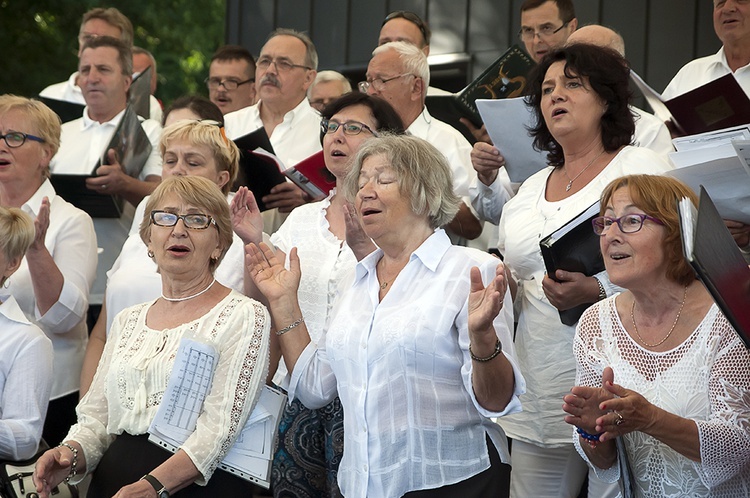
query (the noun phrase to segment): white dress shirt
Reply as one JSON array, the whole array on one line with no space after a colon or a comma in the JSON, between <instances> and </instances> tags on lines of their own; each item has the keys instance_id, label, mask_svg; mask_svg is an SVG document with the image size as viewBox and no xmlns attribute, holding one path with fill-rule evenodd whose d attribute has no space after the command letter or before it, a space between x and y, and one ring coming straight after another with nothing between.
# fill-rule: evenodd
<instances>
[{"instance_id":1,"label":"white dress shirt","mask_svg":"<svg viewBox=\"0 0 750 498\"><path fill-rule=\"evenodd\" d=\"M285 114L283 121L275 127L273 132L269 139L275 154L281 161L286 169L291 167L322 149L320 137L321 130L320 126L321 118L317 111L309 105L307 98L303 98L301 102L293 109ZM228 138L235 140L264 126L260 113L261 101L252 106L246 107L224 115L226 133ZM279 213L278 209L263 211L264 230L269 234L275 232L286 218L285 214Z\"/></svg>"},{"instance_id":2,"label":"white dress shirt","mask_svg":"<svg viewBox=\"0 0 750 498\"><path fill-rule=\"evenodd\" d=\"M91 218L85 213L57 196L49 180L45 180L35 194L22 206L22 210L35 219L39 212L43 197L48 197L50 202L50 222L45 238L45 245L64 278L63 286L57 302L42 316L38 310L27 259L23 259L20 268L11 276L7 292L13 295L27 318L44 331L51 340L54 348L54 380L50 399L55 399L78 391L83 358L88 336L86 317L89 301L89 290L94 280L97 262L97 250L96 237Z\"/></svg>"},{"instance_id":3,"label":"white dress shirt","mask_svg":"<svg viewBox=\"0 0 750 498\"><path fill-rule=\"evenodd\" d=\"M727 62L723 46L716 54L693 60L682 67L668 85L662 94L663 99L671 99L728 74L733 74ZM750 97L750 63L734 71L734 77L746 94Z\"/></svg>"},{"instance_id":4,"label":"white dress shirt","mask_svg":"<svg viewBox=\"0 0 750 498\"><path fill-rule=\"evenodd\" d=\"M502 210L498 247L519 286L516 302L518 324L515 336L515 342L518 361L527 380L527 393L521 397L524 412L498 420L510 437L544 447L559 447L571 443L570 426L564 422L561 400L574 384L575 376L575 361L572 354L575 327L564 325L560 320L558 310L550 304L542 288L542 281L546 271L539 244L540 240L565 224L597 201L605 187L614 179L629 174L661 174L672 169L672 165L649 149L629 146L623 148L598 175L579 191L567 198L557 201L549 201L545 199L547 181L554 168L548 167L533 175L522 184L516 196L507 202ZM609 295L614 290L603 272L602 282Z\"/></svg>"},{"instance_id":5,"label":"white dress shirt","mask_svg":"<svg viewBox=\"0 0 750 498\"><path fill-rule=\"evenodd\" d=\"M474 395L472 380L473 365L469 353L468 316L469 274L471 266L479 266L486 285L494 276L498 260L481 251L452 245L444 230L437 230L412 255L381 302L376 267L383 253L378 249L356 265L352 286L344 291L334 308L330 326L319 344L310 343L297 361L291 377L289 395L313 409L326 405L338 394L344 410L344 452L338 473L339 488L347 498L399 497L408 491L433 488L462 481L490 468L485 435L490 436L504 462L509 460L503 430L489 419L520 411L518 397L525 389L524 379L515 363L512 339L513 322L510 292L506 292L503 308L494 322L496 332L513 367L515 382L513 397L502 412L493 412L481 406Z\"/></svg>"},{"instance_id":6,"label":"white dress shirt","mask_svg":"<svg viewBox=\"0 0 750 498\"><path fill-rule=\"evenodd\" d=\"M118 314L90 388L77 407L78 423L72 427L65 439L79 442L85 455L88 473L95 468L115 436L124 432L133 435L146 434L162 401L181 339L186 337L214 345L218 354L211 388L205 400L195 430L180 448L185 451L201 474L196 483L201 484L206 482L238 436L257 400L268 372L270 319L264 306L233 290L202 317L173 328L155 330L146 325L147 315L153 302L143 303L129 308ZM84 479L81 473L76 480Z\"/></svg>"},{"instance_id":7,"label":"white dress shirt","mask_svg":"<svg viewBox=\"0 0 750 498\"><path fill-rule=\"evenodd\" d=\"M36 453L41 436L50 396L53 378L53 366L54 356L51 342L40 329L29 321L19 307L13 296L2 295L0 301L0 458L7 460L24 460L30 458Z\"/></svg>"},{"instance_id":8,"label":"white dress shirt","mask_svg":"<svg viewBox=\"0 0 750 498\"><path fill-rule=\"evenodd\" d=\"M124 109L108 122L100 123L89 118L87 107L81 118L62 124L61 145L50 165L50 169L53 174L91 174L94 167L103 154L116 128L125 113ZM120 252L133 220L134 207L125 200L122 215L118 218L93 218L98 241L102 250L99 259L95 283L91 291L91 303L101 305L106 284L106 272L112 265ZM153 120L142 120L141 124L152 146L152 151L138 179L143 181L150 175L161 176L161 159L159 149L159 142L161 134L161 126Z\"/></svg>"},{"instance_id":9,"label":"white dress shirt","mask_svg":"<svg viewBox=\"0 0 750 498\"><path fill-rule=\"evenodd\" d=\"M669 153L674 151L670 133L664 122L663 122L655 116L634 106L628 106L634 115L635 127L633 138L633 145L650 149L657 153L666 160Z\"/></svg>"},{"instance_id":10,"label":"white dress shirt","mask_svg":"<svg viewBox=\"0 0 750 498\"><path fill-rule=\"evenodd\" d=\"M111 268L107 273L106 300L107 318L106 331L108 335L116 314L133 305L158 298L162 291L162 280L155 262L148 255L147 247L140 237L139 229L140 223L144 218L145 207L150 196L146 196L138 205L131 229L119 255ZM244 292L244 244L237 235L233 233L233 242L213 275L218 282L241 293ZM232 194L226 199L231 202Z\"/></svg>"},{"instance_id":11,"label":"white dress shirt","mask_svg":"<svg viewBox=\"0 0 750 498\"><path fill-rule=\"evenodd\" d=\"M39 94L40 97L48 98L70 102L82 105L86 104L81 88L76 83L78 72L74 72L67 81L62 82L51 85L42 90ZM149 118L159 123L162 121L163 113L161 105L157 99L152 94L149 97L150 104L149 113Z\"/></svg>"},{"instance_id":12,"label":"white dress shirt","mask_svg":"<svg viewBox=\"0 0 750 498\"><path fill-rule=\"evenodd\" d=\"M469 193L469 186L471 179L477 176L472 166L470 155L473 147L460 132L448 124L432 117L425 106L422 112L407 128L407 132L430 143L442 153L446 158L453 174L453 182L454 192L460 197L466 197Z\"/></svg>"}]
</instances>

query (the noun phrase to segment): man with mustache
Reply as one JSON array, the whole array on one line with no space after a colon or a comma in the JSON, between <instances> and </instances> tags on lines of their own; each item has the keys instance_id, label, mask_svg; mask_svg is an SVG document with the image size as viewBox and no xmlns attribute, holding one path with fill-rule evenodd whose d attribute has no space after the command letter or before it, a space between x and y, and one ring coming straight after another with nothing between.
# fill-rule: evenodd
<instances>
[{"instance_id":1,"label":"man with mustache","mask_svg":"<svg viewBox=\"0 0 750 498\"><path fill-rule=\"evenodd\" d=\"M287 168L292 166L321 149L320 136L320 117L310 105L306 97L307 90L316 77L318 58L315 46L307 35L290 29L280 28L271 33L262 49L256 63L256 92L259 99L257 104L225 115L225 125L228 138L235 139L264 127L276 154ZM273 188L270 194L264 197L263 201L270 209L264 213L265 232L271 233L278 228L286 215L294 208L308 201L303 191L289 181Z\"/></svg>"},{"instance_id":2,"label":"man with mustache","mask_svg":"<svg viewBox=\"0 0 750 498\"><path fill-rule=\"evenodd\" d=\"M161 133L161 127L158 122L150 119L140 122L152 145L151 155L138 178L132 178L124 172L113 151L105 151L111 136L123 117L127 102L127 93L132 81L132 52L130 47L118 39L107 36L99 36L84 42L79 61L78 81L87 105L81 118L65 123L62 127L60 148L50 164L50 171L54 174L90 174L99 159L106 153L109 164L97 167L95 177L86 180L87 188L103 194L118 194L126 200L121 218L101 218L92 216L99 246L103 252L99 256L96 279L91 291L90 304L101 304L106 282L106 273L115 261L128 234L134 214L134 207L158 185L161 173L161 162L158 145Z\"/></svg>"},{"instance_id":3,"label":"man with mustache","mask_svg":"<svg viewBox=\"0 0 750 498\"><path fill-rule=\"evenodd\" d=\"M205 80L208 87L210 100L219 107L223 114L227 114L255 104L256 91L255 86L255 61L252 55L245 47L234 45L225 45L217 50L212 57L209 69L209 77Z\"/></svg>"}]
</instances>

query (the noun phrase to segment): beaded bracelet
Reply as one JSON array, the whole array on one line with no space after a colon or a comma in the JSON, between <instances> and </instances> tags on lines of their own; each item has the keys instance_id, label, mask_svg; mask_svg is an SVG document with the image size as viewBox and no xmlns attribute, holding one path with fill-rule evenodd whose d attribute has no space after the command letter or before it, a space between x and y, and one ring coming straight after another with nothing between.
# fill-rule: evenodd
<instances>
[{"instance_id":1,"label":"beaded bracelet","mask_svg":"<svg viewBox=\"0 0 750 498\"><path fill-rule=\"evenodd\" d=\"M302 323L304 319L302 316L301 318L300 318L289 325L277 331L276 332L277 337L278 336L282 335L296 327Z\"/></svg>"},{"instance_id":2,"label":"beaded bracelet","mask_svg":"<svg viewBox=\"0 0 750 498\"><path fill-rule=\"evenodd\" d=\"M469 351L471 359L478 362L487 362L493 359L499 355L502 351L502 344L500 340L501 339L497 339L495 349L491 355L483 358L477 357L473 352L469 344Z\"/></svg>"},{"instance_id":3,"label":"beaded bracelet","mask_svg":"<svg viewBox=\"0 0 750 498\"><path fill-rule=\"evenodd\" d=\"M599 442L599 437L604 433L595 434L591 434L576 426L576 431L579 435L581 437L585 439L591 447L595 447Z\"/></svg>"},{"instance_id":4,"label":"beaded bracelet","mask_svg":"<svg viewBox=\"0 0 750 498\"><path fill-rule=\"evenodd\" d=\"M69 474L65 477L64 482L69 483L72 478L76 475L76 469L78 457L78 449L67 443L63 442L57 447L65 447L71 450L73 454L73 457L71 467Z\"/></svg>"}]
</instances>

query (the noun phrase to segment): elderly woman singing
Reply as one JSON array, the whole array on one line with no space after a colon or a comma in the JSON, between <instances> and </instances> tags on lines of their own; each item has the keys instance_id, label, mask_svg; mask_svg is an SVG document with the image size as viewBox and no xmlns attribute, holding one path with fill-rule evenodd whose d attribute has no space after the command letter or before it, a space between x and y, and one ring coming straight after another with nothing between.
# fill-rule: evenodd
<instances>
[{"instance_id":1,"label":"elderly woman singing","mask_svg":"<svg viewBox=\"0 0 750 498\"><path fill-rule=\"evenodd\" d=\"M310 408L325 406L338 394L344 410L344 453L337 478L342 492L346 497L497 496L507 492L508 454L503 430L489 419L520 410L518 395L524 391L524 380L515 364L512 339L512 306L502 263L486 253L452 245L441 227L453 218L459 201L452 191L451 173L444 157L429 143L411 136L388 136L369 140L360 147L344 185L344 194L353 202L364 231L379 247L357 264L335 305L325 334L317 344L311 342L297 297L301 265L295 248L290 251L290 270L265 246L249 246L251 273L258 288L267 297L285 361L292 374L288 393Z\"/></svg>"}]
</instances>

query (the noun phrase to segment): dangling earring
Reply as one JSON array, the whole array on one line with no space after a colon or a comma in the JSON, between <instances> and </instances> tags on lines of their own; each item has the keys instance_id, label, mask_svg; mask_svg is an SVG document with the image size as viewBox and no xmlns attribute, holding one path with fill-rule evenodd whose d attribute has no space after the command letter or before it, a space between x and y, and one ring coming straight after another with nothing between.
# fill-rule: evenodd
<instances>
[{"instance_id":1,"label":"dangling earring","mask_svg":"<svg viewBox=\"0 0 750 498\"><path fill-rule=\"evenodd\" d=\"M8 277L3 281L2 286L3 288L8 289L10 285L10 278Z\"/></svg>"},{"instance_id":2,"label":"dangling earring","mask_svg":"<svg viewBox=\"0 0 750 498\"><path fill-rule=\"evenodd\" d=\"M153 251L149 249L147 255L148 253L148 257L153 259L154 257L154 253Z\"/></svg>"}]
</instances>

